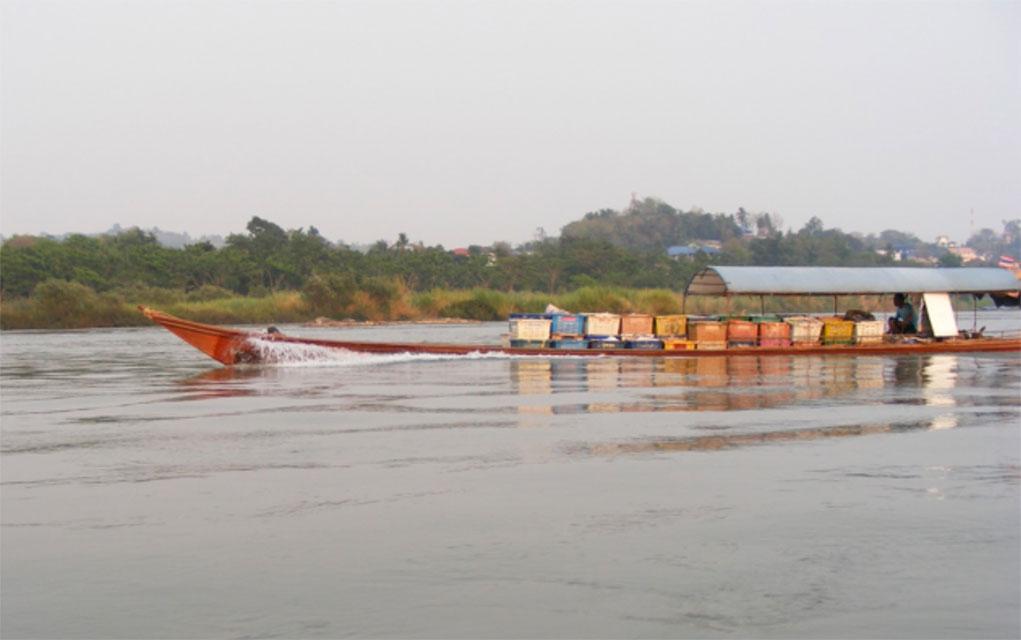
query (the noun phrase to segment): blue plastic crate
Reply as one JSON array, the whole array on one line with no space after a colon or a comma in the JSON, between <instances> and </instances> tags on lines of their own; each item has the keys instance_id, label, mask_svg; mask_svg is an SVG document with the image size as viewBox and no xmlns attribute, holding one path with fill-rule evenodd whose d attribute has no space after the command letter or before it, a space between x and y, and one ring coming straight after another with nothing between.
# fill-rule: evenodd
<instances>
[{"instance_id":1,"label":"blue plastic crate","mask_svg":"<svg viewBox=\"0 0 1021 640\"><path fill-rule=\"evenodd\" d=\"M663 349L663 342L659 340L649 339L642 339L640 340L629 340L625 342L625 347L631 349L654 350L659 350Z\"/></svg>"},{"instance_id":2,"label":"blue plastic crate","mask_svg":"<svg viewBox=\"0 0 1021 640\"><path fill-rule=\"evenodd\" d=\"M622 341L614 339L590 339L588 342L588 348L593 349L619 349L624 348Z\"/></svg>"},{"instance_id":3,"label":"blue plastic crate","mask_svg":"<svg viewBox=\"0 0 1021 640\"><path fill-rule=\"evenodd\" d=\"M550 348L557 349L584 349L588 348L588 341L578 338L561 338L557 339L551 340L549 344Z\"/></svg>"},{"instance_id":4,"label":"blue plastic crate","mask_svg":"<svg viewBox=\"0 0 1021 640\"><path fill-rule=\"evenodd\" d=\"M584 314L563 314L555 313L547 315L551 320L551 333L556 334L581 335L584 331Z\"/></svg>"}]
</instances>

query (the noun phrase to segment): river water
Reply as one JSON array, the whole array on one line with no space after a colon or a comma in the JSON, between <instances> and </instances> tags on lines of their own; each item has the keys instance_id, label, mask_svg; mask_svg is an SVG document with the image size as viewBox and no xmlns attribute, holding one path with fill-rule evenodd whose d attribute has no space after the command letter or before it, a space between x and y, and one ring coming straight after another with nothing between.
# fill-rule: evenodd
<instances>
[{"instance_id":1,"label":"river water","mask_svg":"<svg viewBox=\"0 0 1021 640\"><path fill-rule=\"evenodd\" d=\"M1017 638L1021 633L1021 364L1020 354L669 359L372 356L348 354L268 366L223 368L160 328L4 333L2 346L1 633L4 638L339 638L346 637ZM459 326L396 326L350 329L281 328L287 333L324 338L496 342L502 323ZM979 312L979 323L1007 328L1021 325L1017 312Z\"/></svg>"}]
</instances>

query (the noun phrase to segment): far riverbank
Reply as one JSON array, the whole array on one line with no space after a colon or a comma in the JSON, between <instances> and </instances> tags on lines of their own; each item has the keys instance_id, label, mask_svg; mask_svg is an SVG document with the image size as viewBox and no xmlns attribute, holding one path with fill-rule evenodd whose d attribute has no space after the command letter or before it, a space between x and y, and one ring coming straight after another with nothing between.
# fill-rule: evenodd
<instances>
[{"instance_id":1,"label":"far riverbank","mask_svg":"<svg viewBox=\"0 0 1021 640\"><path fill-rule=\"evenodd\" d=\"M357 326L394 323L437 324L504 320L512 313L542 313L549 304L574 312L646 313L654 315L677 314L840 313L853 309L879 314L891 312L891 302L883 297L872 296L764 298L739 296L729 300L694 296L686 302L682 293L661 289L630 289L600 286L586 287L563 293L507 292L484 289L413 292L402 289L380 293L357 292L347 300L316 300L301 292L285 291L259 297L250 297L150 288L138 290L98 292L76 282L48 281L39 286L32 297L0 300L0 330L64 329L145 326L151 323L137 310L142 304L185 319L211 324L234 325L295 323L323 326ZM963 311L973 305L962 299L958 302Z\"/></svg>"}]
</instances>

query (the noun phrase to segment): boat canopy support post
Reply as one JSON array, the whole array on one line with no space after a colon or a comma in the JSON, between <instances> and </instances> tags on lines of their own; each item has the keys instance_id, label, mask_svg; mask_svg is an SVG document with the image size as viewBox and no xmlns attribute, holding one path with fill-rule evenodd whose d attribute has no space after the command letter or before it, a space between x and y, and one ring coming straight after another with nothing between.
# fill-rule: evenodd
<instances>
[{"instance_id":1,"label":"boat canopy support post","mask_svg":"<svg viewBox=\"0 0 1021 640\"><path fill-rule=\"evenodd\" d=\"M760 315L765 315L764 308L764 295L760 295Z\"/></svg>"}]
</instances>

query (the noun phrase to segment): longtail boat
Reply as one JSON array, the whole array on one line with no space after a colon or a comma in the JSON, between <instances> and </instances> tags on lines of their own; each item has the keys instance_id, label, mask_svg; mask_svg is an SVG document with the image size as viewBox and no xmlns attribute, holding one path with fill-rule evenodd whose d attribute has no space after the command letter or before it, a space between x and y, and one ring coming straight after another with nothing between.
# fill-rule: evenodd
<instances>
[{"instance_id":1,"label":"longtail boat","mask_svg":"<svg viewBox=\"0 0 1021 640\"><path fill-rule=\"evenodd\" d=\"M880 336L874 341L847 343L757 344L703 348L696 344L684 349L644 348L552 348L545 346L516 346L481 344L380 342L306 338L283 334L276 331L258 332L223 327L186 320L146 307L138 307L144 315L210 357L226 365L273 361L275 346L288 345L374 354L425 354L442 355L497 354L532 356L582 356L673 357L849 354L853 355L930 353L1001 352L1021 353L1021 335L991 336L974 331L958 331L948 294L1017 295L1018 282L1011 272L1000 269L820 268L782 267L709 267L695 274L685 290L685 295L770 295L830 295L835 296L887 294L900 291L918 298L931 326L920 336Z\"/></svg>"}]
</instances>

